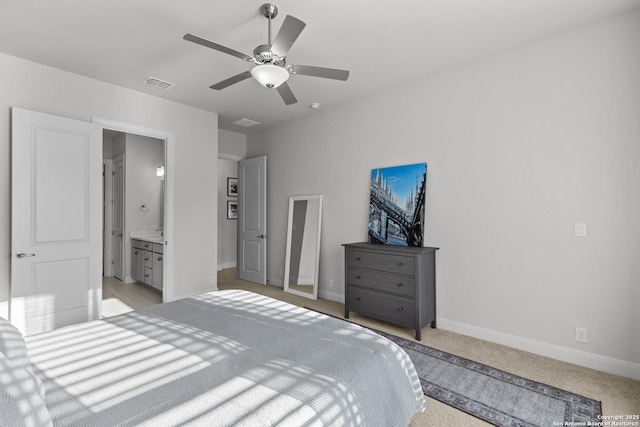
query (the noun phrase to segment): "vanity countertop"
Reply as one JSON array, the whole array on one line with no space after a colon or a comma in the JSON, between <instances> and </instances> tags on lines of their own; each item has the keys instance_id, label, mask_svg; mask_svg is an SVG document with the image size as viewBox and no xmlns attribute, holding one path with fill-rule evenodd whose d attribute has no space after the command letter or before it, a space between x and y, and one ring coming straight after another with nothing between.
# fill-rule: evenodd
<instances>
[{"instance_id":1,"label":"vanity countertop","mask_svg":"<svg viewBox=\"0 0 640 427\"><path fill-rule=\"evenodd\" d=\"M140 232L131 232L130 235L131 239L135 239L152 243L163 244L164 242L164 237L156 232L150 232L142 231Z\"/></svg>"},{"instance_id":2,"label":"vanity countertop","mask_svg":"<svg viewBox=\"0 0 640 427\"><path fill-rule=\"evenodd\" d=\"M132 237L132 239L134 239L148 242L153 243L163 244L164 240L162 236L140 236L138 237Z\"/></svg>"}]
</instances>

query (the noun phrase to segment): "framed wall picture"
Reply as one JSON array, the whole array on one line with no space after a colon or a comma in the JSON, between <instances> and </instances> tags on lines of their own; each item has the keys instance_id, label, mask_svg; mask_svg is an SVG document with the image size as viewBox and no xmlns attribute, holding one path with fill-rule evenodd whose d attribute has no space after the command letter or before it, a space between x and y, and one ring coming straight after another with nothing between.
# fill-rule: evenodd
<instances>
[{"instance_id":1,"label":"framed wall picture","mask_svg":"<svg viewBox=\"0 0 640 427\"><path fill-rule=\"evenodd\" d=\"M227 219L237 219L237 201L233 200L234 201L231 200L227 201Z\"/></svg>"},{"instance_id":2,"label":"framed wall picture","mask_svg":"<svg viewBox=\"0 0 640 427\"><path fill-rule=\"evenodd\" d=\"M228 177L227 180L227 196L231 196L235 197L238 195L237 190L238 185L237 182L237 178Z\"/></svg>"},{"instance_id":3,"label":"framed wall picture","mask_svg":"<svg viewBox=\"0 0 640 427\"><path fill-rule=\"evenodd\" d=\"M372 169L371 175L368 232L368 241L371 243L404 246L423 246L426 196L425 190L427 170L427 163L414 164L394 167Z\"/></svg>"}]
</instances>

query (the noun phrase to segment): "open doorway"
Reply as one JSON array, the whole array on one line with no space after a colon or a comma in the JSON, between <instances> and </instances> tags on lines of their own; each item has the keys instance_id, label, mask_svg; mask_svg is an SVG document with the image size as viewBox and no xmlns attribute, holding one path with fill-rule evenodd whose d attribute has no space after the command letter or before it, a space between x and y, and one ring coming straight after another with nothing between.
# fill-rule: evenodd
<instances>
[{"instance_id":1,"label":"open doorway","mask_svg":"<svg viewBox=\"0 0 640 427\"><path fill-rule=\"evenodd\" d=\"M151 136L135 133L126 125L117 125L115 129L104 125L103 138L103 219L103 318L167 301L174 291L170 284L171 258L165 249L171 227L170 222L172 208L165 173L170 159L167 158L169 138L158 138L153 131Z\"/></svg>"}]
</instances>

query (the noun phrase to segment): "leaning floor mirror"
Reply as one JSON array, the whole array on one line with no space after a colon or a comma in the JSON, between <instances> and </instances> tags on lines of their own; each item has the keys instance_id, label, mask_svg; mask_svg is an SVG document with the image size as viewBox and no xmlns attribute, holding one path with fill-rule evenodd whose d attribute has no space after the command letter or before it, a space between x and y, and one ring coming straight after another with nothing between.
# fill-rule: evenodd
<instances>
[{"instance_id":1,"label":"leaning floor mirror","mask_svg":"<svg viewBox=\"0 0 640 427\"><path fill-rule=\"evenodd\" d=\"M289 200L288 220L284 275L284 290L289 293L317 300L318 286L318 275L320 244L322 208L322 195L308 195L306 196L292 196Z\"/></svg>"}]
</instances>

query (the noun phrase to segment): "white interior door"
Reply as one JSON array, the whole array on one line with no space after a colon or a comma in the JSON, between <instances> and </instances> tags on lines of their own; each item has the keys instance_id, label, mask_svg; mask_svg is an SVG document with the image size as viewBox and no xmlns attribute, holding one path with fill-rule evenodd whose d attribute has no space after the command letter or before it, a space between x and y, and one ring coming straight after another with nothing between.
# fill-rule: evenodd
<instances>
[{"instance_id":1,"label":"white interior door","mask_svg":"<svg viewBox=\"0 0 640 427\"><path fill-rule=\"evenodd\" d=\"M17 108L12 108L12 235L10 320L27 336L66 325L101 318L102 225L101 205L102 191L102 127L98 125Z\"/></svg>"},{"instance_id":2,"label":"white interior door","mask_svg":"<svg viewBox=\"0 0 640 427\"><path fill-rule=\"evenodd\" d=\"M113 222L112 241L114 269L113 270L114 276L122 281L125 279L124 262L124 241L123 237L124 223L124 187L125 183L124 160L124 156L120 155L114 160L113 167Z\"/></svg>"},{"instance_id":3,"label":"white interior door","mask_svg":"<svg viewBox=\"0 0 640 427\"><path fill-rule=\"evenodd\" d=\"M237 274L238 278L266 285L266 241L267 233L266 210L266 155L256 158L241 160L238 165L238 241Z\"/></svg>"}]
</instances>

